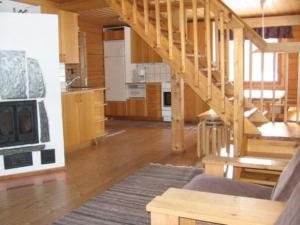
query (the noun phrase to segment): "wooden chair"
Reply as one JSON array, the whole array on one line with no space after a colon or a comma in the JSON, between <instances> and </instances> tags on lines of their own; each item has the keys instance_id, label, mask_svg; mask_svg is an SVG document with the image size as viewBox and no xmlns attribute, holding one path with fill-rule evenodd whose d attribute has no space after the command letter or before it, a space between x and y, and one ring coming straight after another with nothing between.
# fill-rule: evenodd
<instances>
[{"instance_id":1,"label":"wooden chair","mask_svg":"<svg viewBox=\"0 0 300 225\"><path fill-rule=\"evenodd\" d=\"M163 195L158 196L149 203L146 208L151 214L151 225L192 225L208 224L249 225L269 225L273 224L280 225L300 225L300 203L300 147L290 161L284 160L263 161L263 159L254 161L247 158L231 159L226 158L228 164L243 167L260 168L281 171L283 171L279 179L278 184L272 191L272 188L259 185L245 183L227 179L222 177L211 176L203 174L195 177L182 189L169 188ZM214 162L220 168L212 171L218 171L220 176L224 172L219 165L224 163L225 159L220 158L219 161L206 159L212 167ZM206 163L205 170L209 170ZM235 189L237 193L231 191ZM194 190L186 190L192 188Z\"/></svg>"},{"instance_id":2,"label":"wooden chair","mask_svg":"<svg viewBox=\"0 0 300 225\"><path fill-rule=\"evenodd\" d=\"M206 156L211 154L216 155L220 155L221 148L226 147L227 152L229 155L230 141L230 131L228 127L224 123L221 118L211 109L199 115L198 114L199 121L197 131L197 156L200 158L205 155Z\"/></svg>"}]
</instances>

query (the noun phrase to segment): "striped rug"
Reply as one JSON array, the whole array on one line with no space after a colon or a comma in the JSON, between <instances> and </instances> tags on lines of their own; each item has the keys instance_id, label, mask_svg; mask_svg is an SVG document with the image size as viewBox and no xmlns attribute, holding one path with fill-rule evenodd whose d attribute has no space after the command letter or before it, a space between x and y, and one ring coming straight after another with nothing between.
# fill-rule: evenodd
<instances>
[{"instance_id":1,"label":"striped rug","mask_svg":"<svg viewBox=\"0 0 300 225\"><path fill-rule=\"evenodd\" d=\"M156 164L152 164L140 170L139 170L116 185L106 191L99 196L95 197L79 208L74 210L61 219L53 223L56 225L146 225L150 224L150 218L145 209L147 203L151 201L154 197L161 194L171 187L181 188L195 176L203 171L192 167L165 166Z\"/></svg>"}]
</instances>

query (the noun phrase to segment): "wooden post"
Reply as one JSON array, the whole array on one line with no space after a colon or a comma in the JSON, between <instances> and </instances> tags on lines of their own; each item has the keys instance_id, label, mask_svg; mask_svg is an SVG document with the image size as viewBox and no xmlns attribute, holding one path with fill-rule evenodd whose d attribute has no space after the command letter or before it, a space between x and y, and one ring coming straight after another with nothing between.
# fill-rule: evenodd
<instances>
[{"instance_id":1,"label":"wooden post","mask_svg":"<svg viewBox=\"0 0 300 225\"><path fill-rule=\"evenodd\" d=\"M211 60L211 30L210 11L210 0L205 0L205 29L206 49L207 67L207 82L208 88L207 99L210 100L212 95L212 79Z\"/></svg>"},{"instance_id":2,"label":"wooden post","mask_svg":"<svg viewBox=\"0 0 300 225\"><path fill-rule=\"evenodd\" d=\"M263 97L264 89L264 52L261 52L261 80L260 87L261 91L260 89L261 93L260 104L260 109L262 113L264 110L264 95Z\"/></svg>"},{"instance_id":3,"label":"wooden post","mask_svg":"<svg viewBox=\"0 0 300 225\"><path fill-rule=\"evenodd\" d=\"M225 79L227 83L228 80L229 82L230 70L230 29L228 28L226 28L226 74L225 72L226 77Z\"/></svg>"},{"instance_id":4,"label":"wooden post","mask_svg":"<svg viewBox=\"0 0 300 225\"><path fill-rule=\"evenodd\" d=\"M197 8L197 0L192 0L193 16L193 29L194 53L194 82L195 86L198 86L199 84L199 73L198 75L199 69L199 62L198 37L198 25Z\"/></svg>"},{"instance_id":5,"label":"wooden post","mask_svg":"<svg viewBox=\"0 0 300 225\"><path fill-rule=\"evenodd\" d=\"M160 47L161 43L161 23L160 19L161 21L160 12L160 2L159 0L155 0L155 7L156 23L156 35L157 43L157 47Z\"/></svg>"},{"instance_id":6,"label":"wooden post","mask_svg":"<svg viewBox=\"0 0 300 225\"><path fill-rule=\"evenodd\" d=\"M180 152L184 151L184 82L182 78L178 75L173 73L171 81L171 90L172 99L171 97L172 107L172 148L174 152Z\"/></svg>"},{"instance_id":7,"label":"wooden post","mask_svg":"<svg viewBox=\"0 0 300 225\"><path fill-rule=\"evenodd\" d=\"M250 87L249 90L250 88L249 93L249 99L252 103L252 98L253 82L253 77L252 79L253 73L252 75L253 71L252 72L253 64L252 66L253 62L253 44L250 40L249 58L249 83Z\"/></svg>"},{"instance_id":8,"label":"wooden post","mask_svg":"<svg viewBox=\"0 0 300 225\"><path fill-rule=\"evenodd\" d=\"M186 52L186 44L185 40L186 36L185 23L185 13L184 4L184 0L179 0L180 4L179 15L180 33L181 41L181 72L183 73L185 72L185 68Z\"/></svg>"},{"instance_id":9,"label":"wooden post","mask_svg":"<svg viewBox=\"0 0 300 225\"><path fill-rule=\"evenodd\" d=\"M168 22L168 38L169 44L168 42L169 46L169 58L172 59L173 59L173 21L172 8L172 4L171 0L167 0L167 6Z\"/></svg>"},{"instance_id":10,"label":"wooden post","mask_svg":"<svg viewBox=\"0 0 300 225\"><path fill-rule=\"evenodd\" d=\"M233 113L234 119L234 156L240 156L242 151L243 146L244 134L244 89L243 85L244 81L244 33L243 28L236 28L233 30L234 36L234 66L235 64L234 71L234 115Z\"/></svg>"},{"instance_id":11,"label":"wooden post","mask_svg":"<svg viewBox=\"0 0 300 225\"><path fill-rule=\"evenodd\" d=\"M133 0L133 24L136 24L137 22L137 0Z\"/></svg>"},{"instance_id":12,"label":"wooden post","mask_svg":"<svg viewBox=\"0 0 300 225\"><path fill-rule=\"evenodd\" d=\"M276 62L277 56L276 58L276 53L273 53L273 75L272 90L272 121L274 124L275 120L275 114L274 110L275 106L275 94L276 86L275 88L276 72L277 72L276 69Z\"/></svg>"},{"instance_id":13,"label":"wooden post","mask_svg":"<svg viewBox=\"0 0 300 225\"><path fill-rule=\"evenodd\" d=\"M215 63L214 61L216 69L219 70L220 62L220 58L219 49L220 51L219 42L219 20L218 15L215 15L215 19L214 32L215 50Z\"/></svg>"},{"instance_id":14,"label":"wooden post","mask_svg":"<svg viewBox=\"0 0 300 225\"><path fill-rule=\"evenodd\" d=\"M285 89L285 94L284 111L284 122L287 123L288 115L288 89L289 83L288 85L289 77L289 55L287 52L285 55L285 83L284 81Z\"/></svg>"},{"instance_id":15,"label":"wooden post","mask_svg":"<svg viewBox=\"0 0 300 225\"><path fill-rule=\"evenodd\" d=\"M297 106L296 113L297 113L296 117L296 121L299 122L300 105L300 53L298 53L298 76L297 80L298 78L297 85Z\"/></svg>"},{"instance_id":16,"label":"wooden post","mask_svg":"<svg viewBox=\"0 0 300 225\"><path fill-rule=\"evenodd\" d=\"M222 105L221 109L223 114L225 111L225 97L226 99L225 92L225 39L224 34L225 36L224 23L224 13L222 12L220 12L220 17L219 15L220 21L220 65L221 83L222 103L221 103Z\"/></svg>"},{"instance_id":17,"label":"wooden post","mask_svg":"<svg viewBox=\"0 0 300 225\"><path fill-rule=\"evenodd\" d=\"M145 30L145 34L148 35L149 33L149 9L148 0L144 0L144 16Z\"/></svg>"}]
</instances>

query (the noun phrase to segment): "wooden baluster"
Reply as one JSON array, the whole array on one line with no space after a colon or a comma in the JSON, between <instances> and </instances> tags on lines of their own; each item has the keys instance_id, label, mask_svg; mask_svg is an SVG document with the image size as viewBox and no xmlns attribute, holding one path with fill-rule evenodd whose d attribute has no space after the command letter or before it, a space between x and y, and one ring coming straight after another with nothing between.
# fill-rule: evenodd
<instances>
[{"instance_id":1,"label":"wooden baluster","mask_svg":"<svg viewBox=\"0 0 300 225\"><path fill-rule=\"evenodd\" d=\"M144 16L145 30L145 34L148 35L149 33L149 7L148 0L144 0Z\"/></svg>"},{"instance_id":2,"label":"wooden baluster","mask_svg":"<svg viewBox=\"0 0 300 225\"><path fill-rule=\"evenodd\" d=\"M186 52L186 44L185 40L186 36L185 31L185 15L184 0L179 0L180 4L179 15L180 31L181 39L181 72L183 73L185 72L185 68Z\"/></svg>"},{"instance_id":3,"label":"wooden baluster","mask_svg":"<svg viewBox=\"0 0 300 225\"><path fill-rule=\"evenodd\" d=\"M296 121L299 122L300 105L300 53L298 53L298 79L297 84L298 82L297 87L297 106L296 113L297 113L296 117Z\"/></svg>"},{"instance_id":4,"label":"wooden baluster","mask_svg":"<svg viewBox=\"0 0 300 225\"><path fill-rule=\"evenodd\" d=\"M167 0L167 6L168 22L168 37L169 53L169 58L172 59L173 59L173 21L172 6L172 2L171 0Z\"/></svg>"},{"instance_id":5,"label":"wooden baluster","mask_svg":"<svg viewBox=\"0 0 300 225\"><path fill-rule=\"evenodd\" d=\"M249 93L249 98L250 102L252 102L252 98L253 82L253 70L252 72L253 64L252 66L253 62L253 44L250 40L249 58L249 83L250 87L249 90L250 88Z\"/></svg>"},{"instance_id":6,"label":"wooden baluster","mask_svg":"<svg viewBox=\"0 0 300 225\"><path fill-rule=\"evenodd\" d=\"M121 4L122 12L123 15L126 15L126 11L125 0L121 0Z\"/></svg>"},{"instance_id":7,"label":"wooden baluster","mask_svg":"<svg viewBox=\"0 0 300 225\"><path fill-rule=\"evenodd\" d=\"M276 53L273 53L273 74L272 89L272 121L274 124L275 120L275 114L274 110L275 106L275 95L276 85L275 87L276 83L276 72L277 74L276 67L276 62L277 60Z\"/></svg>"},{"instance_id":8,"label":"wooden baluster","mask_svg":"<svg viewBox=\"0 0 300 225\"><path fill-rule=\"evenodd\" d=\"M133 0L133 24L136 24L137 22L137 0Z\"/></svg>"},{"instance_id":9,"label":"wooden baluster","mask_svg":"<svg viewBox=\"0 0 300 225\"><path fill-rule=\"evenodd\" d=\"M260 108L261 112L265 111L264 110L264 95L263 97L264 91L264 54L265 53L261 52L261 75L260 90L261 88Z\"/></svg>"},{"instance_id":10,"label":"wooden baluster","mask_svg":"<svg viewBox=\"0 0 300 225\"><path fill-rule=\"evenodd\" d=\"M285 94L284 111L284 122L287 123L288 111L288 88L289 72L289 55L287 52L285 55L285 83L284 81L285 85Z\"/></svg>"},{"instance_id":11,"label":"wooden baluster","mask_svg":"<svg viewBox=\"0 0 300 225\"><path fill-rule=\"evenodd\" d=\"M220 52L219 41L219 20L218 15L215 15L214 33L215 49L215 61L214 63L217 70L219 70L220 66L220 57L219 50Z\"/></svg>"},{"instance_id":12,"label":"wooden baluster","mask_svg":"<svg viewBox=\"0 0 300 225\"><path fill-rule=\"evenodd\" d=\"M235 64L234 71L234 97L235 95L234 104L234 111L233 115L234 121L233 128L234 126L234 155L239 157L243 150L244 132L244 86L243 88L244 80L244 60L240 60L244 58L244 33L243 28L236 28L232 31L234 31L234 66Z\"/></svg>"},{"instance_id":13,"label":"wooden baluster","mask_svg":"<svg viewBox=\"0 0 300 225\"><path fill-rule=\"evenodd\" d=\"M206 45L206 49L207 67L207 82L208 88L207 99L210 100L212 96L212 79L211 60L211 30L210 11L210 0L205 0L205 25L206 29L205 31Z\"/></svg>"},{"instance_id":14,"label":"wooden baluster","mask_svg":"<svg viewBox=\"0 0 300 225\"><path fill-rule=\"evenodd\" d=\"M194 51L194 82L197 87L199 84L199 73L198 75L199 69L199 58L198 41L198 25L197 8L197 0L192 0L193 16L193 27Z\"/></svg>"},{"instance_id":15,"label":"wooden baluster","mask_svg":"<svg viewBox=\"0 0 300 225\"><path fill-rule=\"evenodd\" d=\"M160 0L155 0L155 7L156 23L156 35L157 43L157 47L160 47L161 45L161 25L160 8Z\"/></svg>"},{"instance_id":16,"label":"wooden baluster","mask_svg":"<svg viewBox=\"0 0 300 225\"><path fill-rule=\"evenodd\" d=\"M230 70L230 29L228 28L226 28L226 75L225 73L226 77L225 79L227 83L228 80L229 82Z\"/></svg>"},{"instance_id":17,"label":"wooden baluster","mask_svg":"<svg viewBox=\"0 0 300 225\"><path fill-rule=\"evenodd\" d=\"M225 33L224 26L224 13L222 12L221 11L219 16L220 22L219 20L220 24L220 65L221 83L222 101L222 112L225 112L225 41L224 37Z\"/></svg>"}]
</instances>

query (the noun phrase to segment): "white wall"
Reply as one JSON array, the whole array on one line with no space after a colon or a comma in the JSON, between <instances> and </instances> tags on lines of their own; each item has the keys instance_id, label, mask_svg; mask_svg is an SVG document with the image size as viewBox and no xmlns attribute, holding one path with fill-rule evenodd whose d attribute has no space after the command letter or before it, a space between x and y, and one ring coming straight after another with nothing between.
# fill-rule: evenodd
<instances>
[{"instance_id":1,"label":"white wall","mask_svg":"<svg viewBox=\"0 0 300 225\"><path fill-rule=\"evenodd\" d=\"M3 156L0 156L0 176L35 171L52 168L61 167L65 165L64 153L63 134L62 120L61 97L59 78L59 58L58 23L57 15L35 14L0 13L0 50L15 50L26 51L26 56L37 59L43 71L45 84L46 84L46 98L44 99L49 121L50 137L50 142L46 144L46 149L55 149L56 159L56 164L41 165L40 160L40 152L33 152L33 159L34 165L32 166L8 170L4 170L3 160Z\"/></svg>"}]
</instances>

